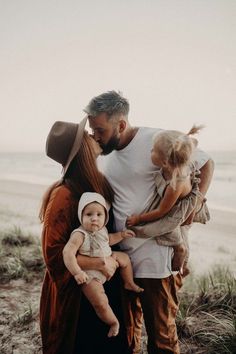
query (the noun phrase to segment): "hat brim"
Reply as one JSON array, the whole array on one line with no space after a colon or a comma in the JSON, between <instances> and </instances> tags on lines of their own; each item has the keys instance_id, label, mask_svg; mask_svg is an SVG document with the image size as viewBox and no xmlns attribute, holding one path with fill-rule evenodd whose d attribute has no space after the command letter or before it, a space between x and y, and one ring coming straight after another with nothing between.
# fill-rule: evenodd
<instances>
[{"instance_id":1,"label":"hat brim","mask_svg":"<svg viewBox=\"0 0 236 354\"><path fill-rule=\"evenodd\" d=\"M78 124L78 128L73 145L66 163L64 167L63 165L62 173L63 177L64 177L73 159L79 150L82 142L83 137L86 124L87 120L87 116Z\"/></svg>"}]
</instances>

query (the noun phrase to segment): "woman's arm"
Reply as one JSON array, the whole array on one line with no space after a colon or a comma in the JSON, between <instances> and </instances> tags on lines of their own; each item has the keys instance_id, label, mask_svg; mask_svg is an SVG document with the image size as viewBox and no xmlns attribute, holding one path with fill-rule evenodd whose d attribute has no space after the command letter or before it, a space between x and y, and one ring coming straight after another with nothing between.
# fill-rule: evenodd
<instances>
[{"instance_id":1,"label":"woman's arm","mask_svg":"<svg viewBox=\"0 0 236 354\"><path fill-rule=\"evenodd\" d=\"M160 202L160 203L156 209L146 213L140 214L135 214L127 218L127 222L126 223L128 227L129 227L140 224L140 223L151 222L156 220L159 219L167 214L172 208L176 203L182 192L183 188L183 183L179 183L176 187L176 189L173 189L169 184L166 189L163 197Z\"/></svg>"},{"instance_id":2,"label":"woman's arm","mask_svg":"<svg viewBox=\"0 0 236 354\"><path fill-rule=\"evenodd\" d=\"M78 255L77 257L77 261L80 267L85 270L93 270L93 269L101 271L107 279L108 280L113 276L116 270L119 266L118 262L112 257L98 258L100 257L91 257L82 255Z\"/></svg>"}]
</instances>

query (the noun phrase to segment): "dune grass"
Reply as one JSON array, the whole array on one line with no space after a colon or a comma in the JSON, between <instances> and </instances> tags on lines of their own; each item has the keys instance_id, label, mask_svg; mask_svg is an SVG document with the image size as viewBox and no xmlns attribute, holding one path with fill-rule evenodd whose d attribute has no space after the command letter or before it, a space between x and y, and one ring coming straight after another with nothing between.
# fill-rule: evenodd
<instances>
[{"instance_id":1,"label":"dune grass","mask_svg":"<svg viewBox=\"0 0 236 354\"><path fill-rule=\"evenodd\" d=\"M177 320L177 326L181 349L181 354L223 354L236 353L236 280L232 273L229 269L222 267L215 267L211 272L203 276L197 277L193 274L187 278L180 294L180 305ZM30 285L34 286L34 280L40 283L44 272L44 264L42 258L40 241L30 234L26 234L19 228L13 226L10 230L0 233L0 274L1 282L6 283L16 279L21 279ZM38 305L34 304L34 306L28 305L24 307L17 313L11 314L5 313L6 323L10 324L9 331L9 335L2 336L2 340L10 341L13 329L17 328L17 333L24 333L29 326L33 328L24 339L24 345L29 342L29 346L34 344L33 352L40 352L40 337L38 329L34 327L34 323L38 323ZM144 332L143 341L143 354L147 353L146 350L146 337ZM32 284L28 283L32 280Z\"/></svg>"},{"instance_id":2,"label":"dune grass","mask_svg":"<svg viewBox=\"0 0 236 354\"><path fill-rule=\"evenodd\" d=\"M199 354L203 353L212 354L216 353L221 354L232 353L236 353L236 281L229 269L221 267L216 267L213 271L206 275L196 278L190 279L186 284L182 291L180 298L181 302L177 319L177 326L182 349L180 353L194 353ZM189 351L191 347L193 351Z\"/></svg>"},{"instance_id":3,"label":"dune grass","mask_svg":"<svg viewBox=\"0 0 236 354\"><path fill-rule=\"evenodd\" d=\"M41 251L41 247L38 239L34 238L32 234L24 234L20 228L14 226L10 229L6 231L0 233L0 276L1 282L8 282L12 279L22 278L24 279L29 282L36 273L43 273L44 264L43 263Z\"/></svg>"}]
</instances>

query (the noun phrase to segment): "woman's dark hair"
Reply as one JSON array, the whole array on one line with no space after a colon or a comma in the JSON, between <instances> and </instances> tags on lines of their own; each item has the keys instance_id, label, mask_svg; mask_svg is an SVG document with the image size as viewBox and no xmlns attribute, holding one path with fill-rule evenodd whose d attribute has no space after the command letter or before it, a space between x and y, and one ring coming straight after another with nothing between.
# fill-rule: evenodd
<instances>
[{"instance_id":1,"label":"woman's dark hair","mask_svg":"<svg viewBox=\"0 0 236 354\"><path fill-rule=\"evenodd\" d=\"M83 138L79 151L72 161L63 179L60 180L52 184L48 189L43 197L42 203L39 214L39 218L43 223L46 210L51 194L55 188L63 184L69 187L75 197L79 200L80 196L85 192L96 192L101 194L108 202L112 203L114 196L113 190L104 175L99 171L97 167L95 154L93 150L91 138L85 131Z\"/></svg>"}]
</instances>

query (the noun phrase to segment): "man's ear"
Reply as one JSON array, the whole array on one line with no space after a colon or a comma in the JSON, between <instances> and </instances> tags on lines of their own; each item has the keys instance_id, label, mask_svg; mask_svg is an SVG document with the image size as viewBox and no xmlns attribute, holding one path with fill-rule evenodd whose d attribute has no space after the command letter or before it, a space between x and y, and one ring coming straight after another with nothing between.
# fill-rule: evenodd
<instances>
[{"instance_id":1,"label":"man's ear","mask_svg":"<svg viewBox=\"0 0 236 354\"><path fill-rule=\"evenodd\" d=\"M169 165L167 161L168 160L162 160L162 167L166 168L170 166Z\"/></svg>"},{"instance_id":2,"label":"man's ear","mask_svg":"<svg viewBox=\"0 0 236 354\"><path fill-rule=\"evenodd\" d=\"M127 122L125 120L121 119L119 122L119 133L121 133L125 130Z\"/></svg>"}]
</instances>

